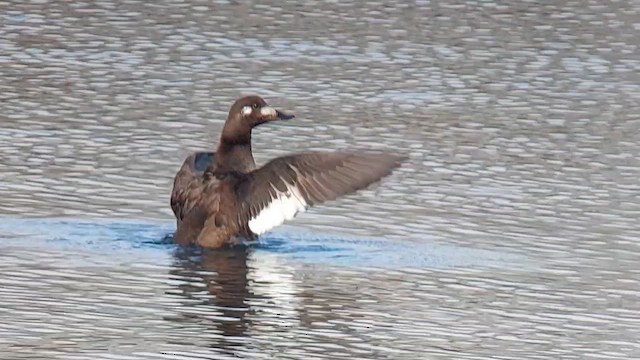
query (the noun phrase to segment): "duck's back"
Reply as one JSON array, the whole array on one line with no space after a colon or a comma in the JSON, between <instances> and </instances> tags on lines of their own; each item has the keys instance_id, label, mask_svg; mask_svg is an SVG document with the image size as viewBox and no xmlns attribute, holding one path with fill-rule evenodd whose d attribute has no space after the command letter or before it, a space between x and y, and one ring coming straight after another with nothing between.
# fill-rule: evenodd
<instances>
[{"instance_id":1,"label":"duck's back","mask_svg":"<svg viewBox=\"0 0 640 360\"><path fill-rule=\"evenodd\" d=\"M215 154L212 152L196 152L187 157L174 178L173 187L171 195L171 207L177 220L180 221L184 215L185 205L189 204L191 196L196 194L191 191L197 191L203 183L203 179L204 173L209 164L213 163Z\"/></svg>"},{"instance_id":2,"label":"duck's back","mask_svg":"<svg viewBox=\"0 0 640 360\"><path fill-rule=\"evenodd\" d=\"M177 228L174 238L178 244L193 244L202 230L210 214L218 209L219 201L219 192L214 190L220 183L215 179L204 175L206 169L213 163L215 154L211 152L196 152L186 158L182 166L175 177L171 197L171 207L176 218Z\"/></svg>"}]
</instances>

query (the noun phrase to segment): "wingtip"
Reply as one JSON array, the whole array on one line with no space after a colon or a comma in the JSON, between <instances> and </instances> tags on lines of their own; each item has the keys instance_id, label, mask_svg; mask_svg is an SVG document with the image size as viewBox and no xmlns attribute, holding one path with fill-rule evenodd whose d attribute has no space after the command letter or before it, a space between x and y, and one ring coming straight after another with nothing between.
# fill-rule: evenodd
<instances>
[{"instance_id":1,"label":"wingtip","mask_svg":"<svg viewBox=\"0 0 640 360\"><path fill-rule=\"evenodd\" d=\"M390 155L394 157L396 163L399 165L400 165L406 161L409 160L409 156L408 155L400 154L392 154Z\"/></svg>"},{"instance_id":2,"label":"wingtip","mask_svg":"<svg viewBox=\"0 0 640 360\"><path fill-rule=\"evenodd\" d=\"M380 153L373 155L378 159L387 162L392 168L396 168L399 167L410 158L409 157L408 155L393 153Z\"/></svg>"}]
</instances>

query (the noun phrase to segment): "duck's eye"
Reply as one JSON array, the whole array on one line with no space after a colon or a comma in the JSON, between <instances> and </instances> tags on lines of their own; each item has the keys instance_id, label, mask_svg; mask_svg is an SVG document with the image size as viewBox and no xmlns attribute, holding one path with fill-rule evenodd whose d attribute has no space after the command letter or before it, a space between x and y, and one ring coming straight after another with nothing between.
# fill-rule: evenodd
<instances>
[{"instance_id":1,"label":"duck's eye","mask_svg":"<svg viewBox=\"0 0 640 360\"><path fill-rule=\"evenodd\" d=\"M253 104L252 107L254 109L256 109L260 106L257 104Z\"/></svg>"}]
</instances>

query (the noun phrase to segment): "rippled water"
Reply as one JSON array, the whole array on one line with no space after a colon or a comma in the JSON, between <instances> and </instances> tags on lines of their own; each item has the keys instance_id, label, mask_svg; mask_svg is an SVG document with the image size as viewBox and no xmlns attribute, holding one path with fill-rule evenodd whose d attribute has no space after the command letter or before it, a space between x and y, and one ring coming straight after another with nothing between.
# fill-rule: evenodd
<instances>
[{"instance_id":1,"label":"rippled water","mask_svg":"<svg viewBox=\"0 0 640 360\"><path fill-rule=\"evenodd\" d=\"M636 1L503 2L471 1L249 3L232 1L0 1L0 328L0 359L223 359L227 358L508 359L627 359L640 357L640 145L640 4ZM164 238L174 228L167 200L173 175L188 152L212 147L231 101L244 93L259 93L271 103L297 114L295 121L257 129L254 148L259 163L280 154L311 149L375 149L409 154L409 162L377 187L309 211L295 220L296 228L281 228L252 246L205 253L175 247Z\"/></svg>"}]
</instances>

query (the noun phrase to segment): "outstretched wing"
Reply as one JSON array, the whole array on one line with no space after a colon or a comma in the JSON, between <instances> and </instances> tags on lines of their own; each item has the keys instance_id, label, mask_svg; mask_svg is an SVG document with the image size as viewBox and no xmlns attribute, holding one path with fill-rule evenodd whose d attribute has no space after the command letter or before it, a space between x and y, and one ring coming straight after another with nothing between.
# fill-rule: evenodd
<instances>
[{"instance_id":1,"label":"outstretched wing","mask_svg":"<svg viewBox=\"0 0 640 360\"><path fill-rule=\"evenodd\" d=\"M250 173L238 184L237 191L241 213L241 222L248 225L248 230L255 234L259 235L295 217L297 213L305 210L309 207L361 189L390 174L392 170L401 164L403 157L386 154L371 154L367 155L346 153L312 152L286 156L274 159L262 167Z\"/></svg>"}]
</instances>

